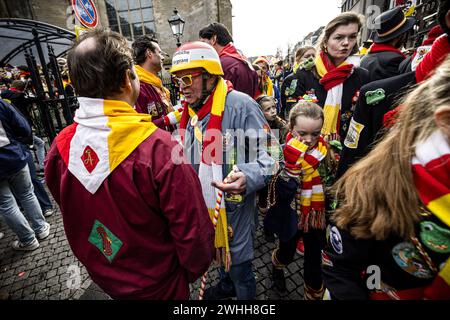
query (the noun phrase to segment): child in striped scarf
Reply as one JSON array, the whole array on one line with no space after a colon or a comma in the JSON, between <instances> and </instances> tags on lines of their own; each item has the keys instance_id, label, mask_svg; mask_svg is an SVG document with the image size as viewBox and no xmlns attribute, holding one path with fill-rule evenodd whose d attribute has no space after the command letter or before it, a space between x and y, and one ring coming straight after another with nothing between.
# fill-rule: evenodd
<instances>
[{"instance_id":1,"label":"child in striped scarf","mask_svg":"<svg viewBox=\"0 0 450 320\"><path fill-rule=\"evenodd\" d=\"M270 209L265 220L265 225L276 233L280 241L279 246L272 255L273 270L272 274L275 287L280 291L285 291L284 267L293 261L298 239L303 236L305 244L304 280L305 284L305 299L321 299L323 291L322 280L320 270L322 244L325 239L325 208L322 182L318 169L319 165L325 158L328 152L327 143L323 140L321 133L324 117L322 109L315 103L302 101L292 108L289 117L289 125L290 131L286 138L286 145L284 149L285 167L271 183L268 200Z\"/></svg>"}]
</instances>

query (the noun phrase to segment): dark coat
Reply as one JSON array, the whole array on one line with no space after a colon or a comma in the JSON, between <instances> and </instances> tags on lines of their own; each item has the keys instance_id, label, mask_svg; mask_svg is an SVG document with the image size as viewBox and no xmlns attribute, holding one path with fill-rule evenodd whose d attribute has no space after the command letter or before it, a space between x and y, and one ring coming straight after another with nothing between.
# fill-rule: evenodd
<instances>
[{"instance_id":1,"label":"dark coat","mask_svg":"<svg viewBox=\"0 0 450 320\"><path fill-rule=\"evenodd\" d=\"M389 111L398 106L398 100L407 89L416 82L414 71L394 77L373 82L366 85L361 88L360 94L352 120L349 132L344 142L337 174L337 178L343 175L348 168L355 162L366 155L374 147L374 142L381 134L380 130L383 128L383 116ZM369 104L366 95L369 92L374 92L381 88L384 92L384 98L380 101L375 103Z\"/></svg>"},{"instance_id":2,"label":"dark coat","mask_svg":"<svg viewBox=\"0 0 450 320\"><path fill-rule=\"evenodd\" d=\"M214 256L214 230L201 191L192 194L192 190L202 190L197 174L187 162L176 164L171 159L171 152L176 146L169 133L159 129L146 139L104 180L102 186L92 195L69 170L64 150L68 150L77 126L72 124L64 129L52 145L46 159L45 170L46 183L61 211L64 224L65 235L75 256L86 267L92 280L114 299L181 300L189 298L189 282L195 282L208 268ZM104 225L111 233L107 238L118 254L109 260L100 246L93 240L99 232L96 221Z\"/></svg>"},{"instance_id":3,"label":"dark coat","mask_svg":"<svg viewBox=\"0 0 450 320\"><path fill-rule=\"evenodd\" d=\"M243 61L233 57L229 56L221 56L220 59L224 73L224 79L231 81L235 90L248 94L250 97L254 98L256 94L258 87L258 78L257 74L255 70L251 70L247 64Z\"/></svg>"},{"instance_id":4,"label":"dark coat","mask_svg":"<svg viewBox=\"0 0 450 320\"><path fill-rule=\"evenodd\" d=\"M347 300L369 299L371 294L367 284L373 282L369 277L374 275L374 270L367 267L372 266L379 267L381 282L397 290L403 290L428 287L436 277L418 252L413 256L411 252L415 247L410 239L403 239L395 235L391 235L387 239L380 241L373 239L356 239L347 231L331 225L328 240L328 244L322 252L322 272L326 288L330 291L332 299ZM417 225L417 238L435 266L439 266L449 258L449 254L432 250L423 242L422 237L432 234L433 230L427 230L423 224L436 225L440 228L450 231L448 227L432 214ZM449 299L448 292L441 289L431 291L435 294L440 294L440 299Z\"/></svg>"},{"instance_id":5,"label":"dark coat","mask_svg":"<svg viewBox=\"0 0 450 320\"><path fill-rule=\"evenodd\" d=\"M270 207L264 220L264 226L277 235L280 240L285 242L291 239L296 233L298 229L298 216L295 209L295 198L298 186L298 182L294 179L291 178L286 181L279 176L276 181L275 190L275 204L271 207Z\"/></svg>"},{"instance_id":6,"label":"dark coat","mask_svg":"<svg viewBox=\"0 0 450 320\"><path fill-rule=\"evenodd\" d=\"M355 68L354 71L343 85L343 92L341 109L340 130L339 134L342 142L346 135L353 112L355 106L352 100L357 94L363 85L369 82L369 74L367 70L360 68ZM323 86L315 76L312 71L301 69L299 67L293 79L297 79L296 89L292 97L297 98L301 97L311 91L313 91L318 100L318 105L323 107L325 103L327 95L327 92Z\"/></svg>"},{"instance_id":7,"label":"dark coat","mask_svg":"<svg viewBox=\"0 0 450 320\"><path fill-rule=\"evenodd\" d=\"M399 69L400 64L405 60L405 57L401 54L389 51L382 51L384 52L368 53L361 61L361 67L369 71L369 82L392 77L400 74Z\"/></svg>"},{"instance_id":8,"label":"dark coat","mask_svg":"<svg viewBox=\"0 0 450 320\"><path fill-rule=\"evenodd\" d=\"M6 178L24 168L27 163L27 154L21 145L21 141L28 140L31 136L31 128L24 117L13 107L0 99L0 180Z\"/></svg>"}]
</instances>

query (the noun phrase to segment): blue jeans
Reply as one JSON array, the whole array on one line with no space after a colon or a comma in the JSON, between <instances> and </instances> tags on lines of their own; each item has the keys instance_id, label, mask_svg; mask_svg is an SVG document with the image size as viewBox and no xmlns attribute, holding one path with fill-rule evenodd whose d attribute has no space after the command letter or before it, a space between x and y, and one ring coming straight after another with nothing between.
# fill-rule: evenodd
<instances>
[{"instance_id":1,"label":"blue jeans","mask_svg":"<svg viewBox=\"0 0 450 320\"><path fill-rule=\"evenodd\" d=\"M40 138L34 135L33 136L33 143L36 149L36 154L38 162L39 168L39 169L43 169L44 168L45 150L45 142Z\"/></svg>"},{"instance_id":2,"label":"blue jeans","mask_svg":"<svg viewBox=\"0 0 450 320\"><path fill-rule=\"evenodd\" d=\"M0 214L3 216L6 223L18 237L20 242L26 245L32 243L35 239L35 234L41 233L45 228L45 219L43 215L37 199L33 191L33 187L28 166L27 164L23 169L0 181ZM25 212L31 223L31 227L27 220L20 210L14 196L15 195L20 202Z\"/></svg>"},{"instance_id":3,"label":"blue jeans","mask_svg":"<svg viewBox=\"0 0 450 320\"><path fill-rule=\"evenodd\" d=\"M42 211L53 208L53 205L49 197L47 192L44 187L43 183L38 179L36 175L36 171L31 152L27 151L27 161L30 172L30 174L34 189L34 194L35 194L37 198Z\"/></svg>"},{"instance_id":4,"label":"blue jeans","mask_svg":"<svg viewBox=\"0 0 450 320\"><path fill-rule=\"evenodd\" d=\"M219 285L224 292L233 292L233 288L235 290L237 299L240 300L251 300L255 299L256 289L256 282L254 274L252 270L252 262L253 261L249 260L245 262L238 265L231 265L230 271L227 273L222 266L219 270L220 278Z\"/></svg>"}]
</instances>

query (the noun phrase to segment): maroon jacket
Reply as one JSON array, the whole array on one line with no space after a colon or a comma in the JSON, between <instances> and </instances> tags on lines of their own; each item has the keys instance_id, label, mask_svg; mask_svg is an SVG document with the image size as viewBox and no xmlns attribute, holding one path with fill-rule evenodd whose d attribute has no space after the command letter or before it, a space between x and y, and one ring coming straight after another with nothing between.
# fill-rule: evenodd
<instances>
[{"instance_id":1,"label":"maroon jacket","mask_svg":"<svg viewBox=\"0 0 450 320\"><path fill-rule=\"evenodd\" d=\"M258 86L258 77L256 71L250 69L246 63L234 57L228 56L221 56L220 59L224 73L224 79L231 81L235 90L248 94L250 97L254 98L256 94Z\"/></svg>"},{"instance_id":2,"label":"maroon jacket","mask_svg":"<svg viewBox=\"0 0 450 320\"><path fill-rule=\"evenodd\" d=\"M89 193L68 169L60 144L53 143L46 159L45 174L47 184L61 210L67 239L75 255L87 269L93 281L114 299L189 299L189 282L193 282L207 270L214 256L214 230L202 194L198 176L189 164L174 164L171 160L171 152L176 143L171 140L169 133L157 129L154 133L140 144L108 177L94 194ZM100 221L103 227L113 234L108 238L122 243L118 250L116 244L114 257L111 262L101 250L106 251L105 243L96 246L92 241L92 235L97 231L101 235L95 221ZM64 145L69 144L75 132L75 126L71 125L60 133Z\"/></svg>"},{"instance_id":3,"label":"maroon jacket","mask_svg":"<svg viewBox=\"0 0 450 320\"><path fill-rule=\"evenodd\" d=\"M159 89L145 82L141 81L140 84L140 93L138 98L135 104L136 112L150 114L152 118L153 123L158 127L167 131L172 132L176 129L175 126L169 125L165 127L164 120L164 116L173 111L173 107L170 101L166 99L162 99Z\"/></svg>"}]
</instances>

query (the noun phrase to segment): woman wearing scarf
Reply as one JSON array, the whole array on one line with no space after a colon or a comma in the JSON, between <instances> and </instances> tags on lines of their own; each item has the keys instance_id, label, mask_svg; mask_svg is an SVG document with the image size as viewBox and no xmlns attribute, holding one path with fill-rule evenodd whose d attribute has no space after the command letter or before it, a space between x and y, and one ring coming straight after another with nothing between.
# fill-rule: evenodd
<instances>
[{"instance_id":1,"label":"woman wearing scarf","mask_svg":"<svg viewBox=\"0 0 450 320\"><path fill-rule=\"evenodd\" d=\"M260 95L265 95L273 97L275 96L274 91L274 86L272 81L269 76L269 63L266 58L262 57L258 57L252 64L258 66L260 70L257 71L259 77L258 78L258 90L256 96L257 97L262 96Z\"/></svg>"},{"instance_id":2,"label":"woman wearing scarf","mask_svg":"<svg viewBox=\"0 0 450 320\"><path fill-rule=\"evenodd\" d=\"M368 82L368 72L358 67L359 57L351 56L358 51L357 44L357 37L362 25L360 18L356 13L347 12L339 15L327 24L323 32L319 46L319 52L315 60L315 66L309 70L299 68L296 73L297 86L294 97L302 97L307 94L310 100L318 99L318 104L324 108L325 121L322 132L327 140L338 140L342 142L346 135L359 89L364 84Z\"/></svg>"},{"instance_id":3,"label":"woman wearing scarf","mask_svg":"<svg viewBox=\"0 0 450 320\"><path fill-rule=\"evenodd\" d=\"M366 158L352 166L336 184L335 189L340 205L331 219L335 225L330 228L329 244L321 257L325 283L333 299L450 299L450 98L450 58L447 58L443 65L436 69L435 74L414 90L406 99L398 121L387 135ZM387 177L381 184L380 177Z\"/></svg>"}]
</instances>

